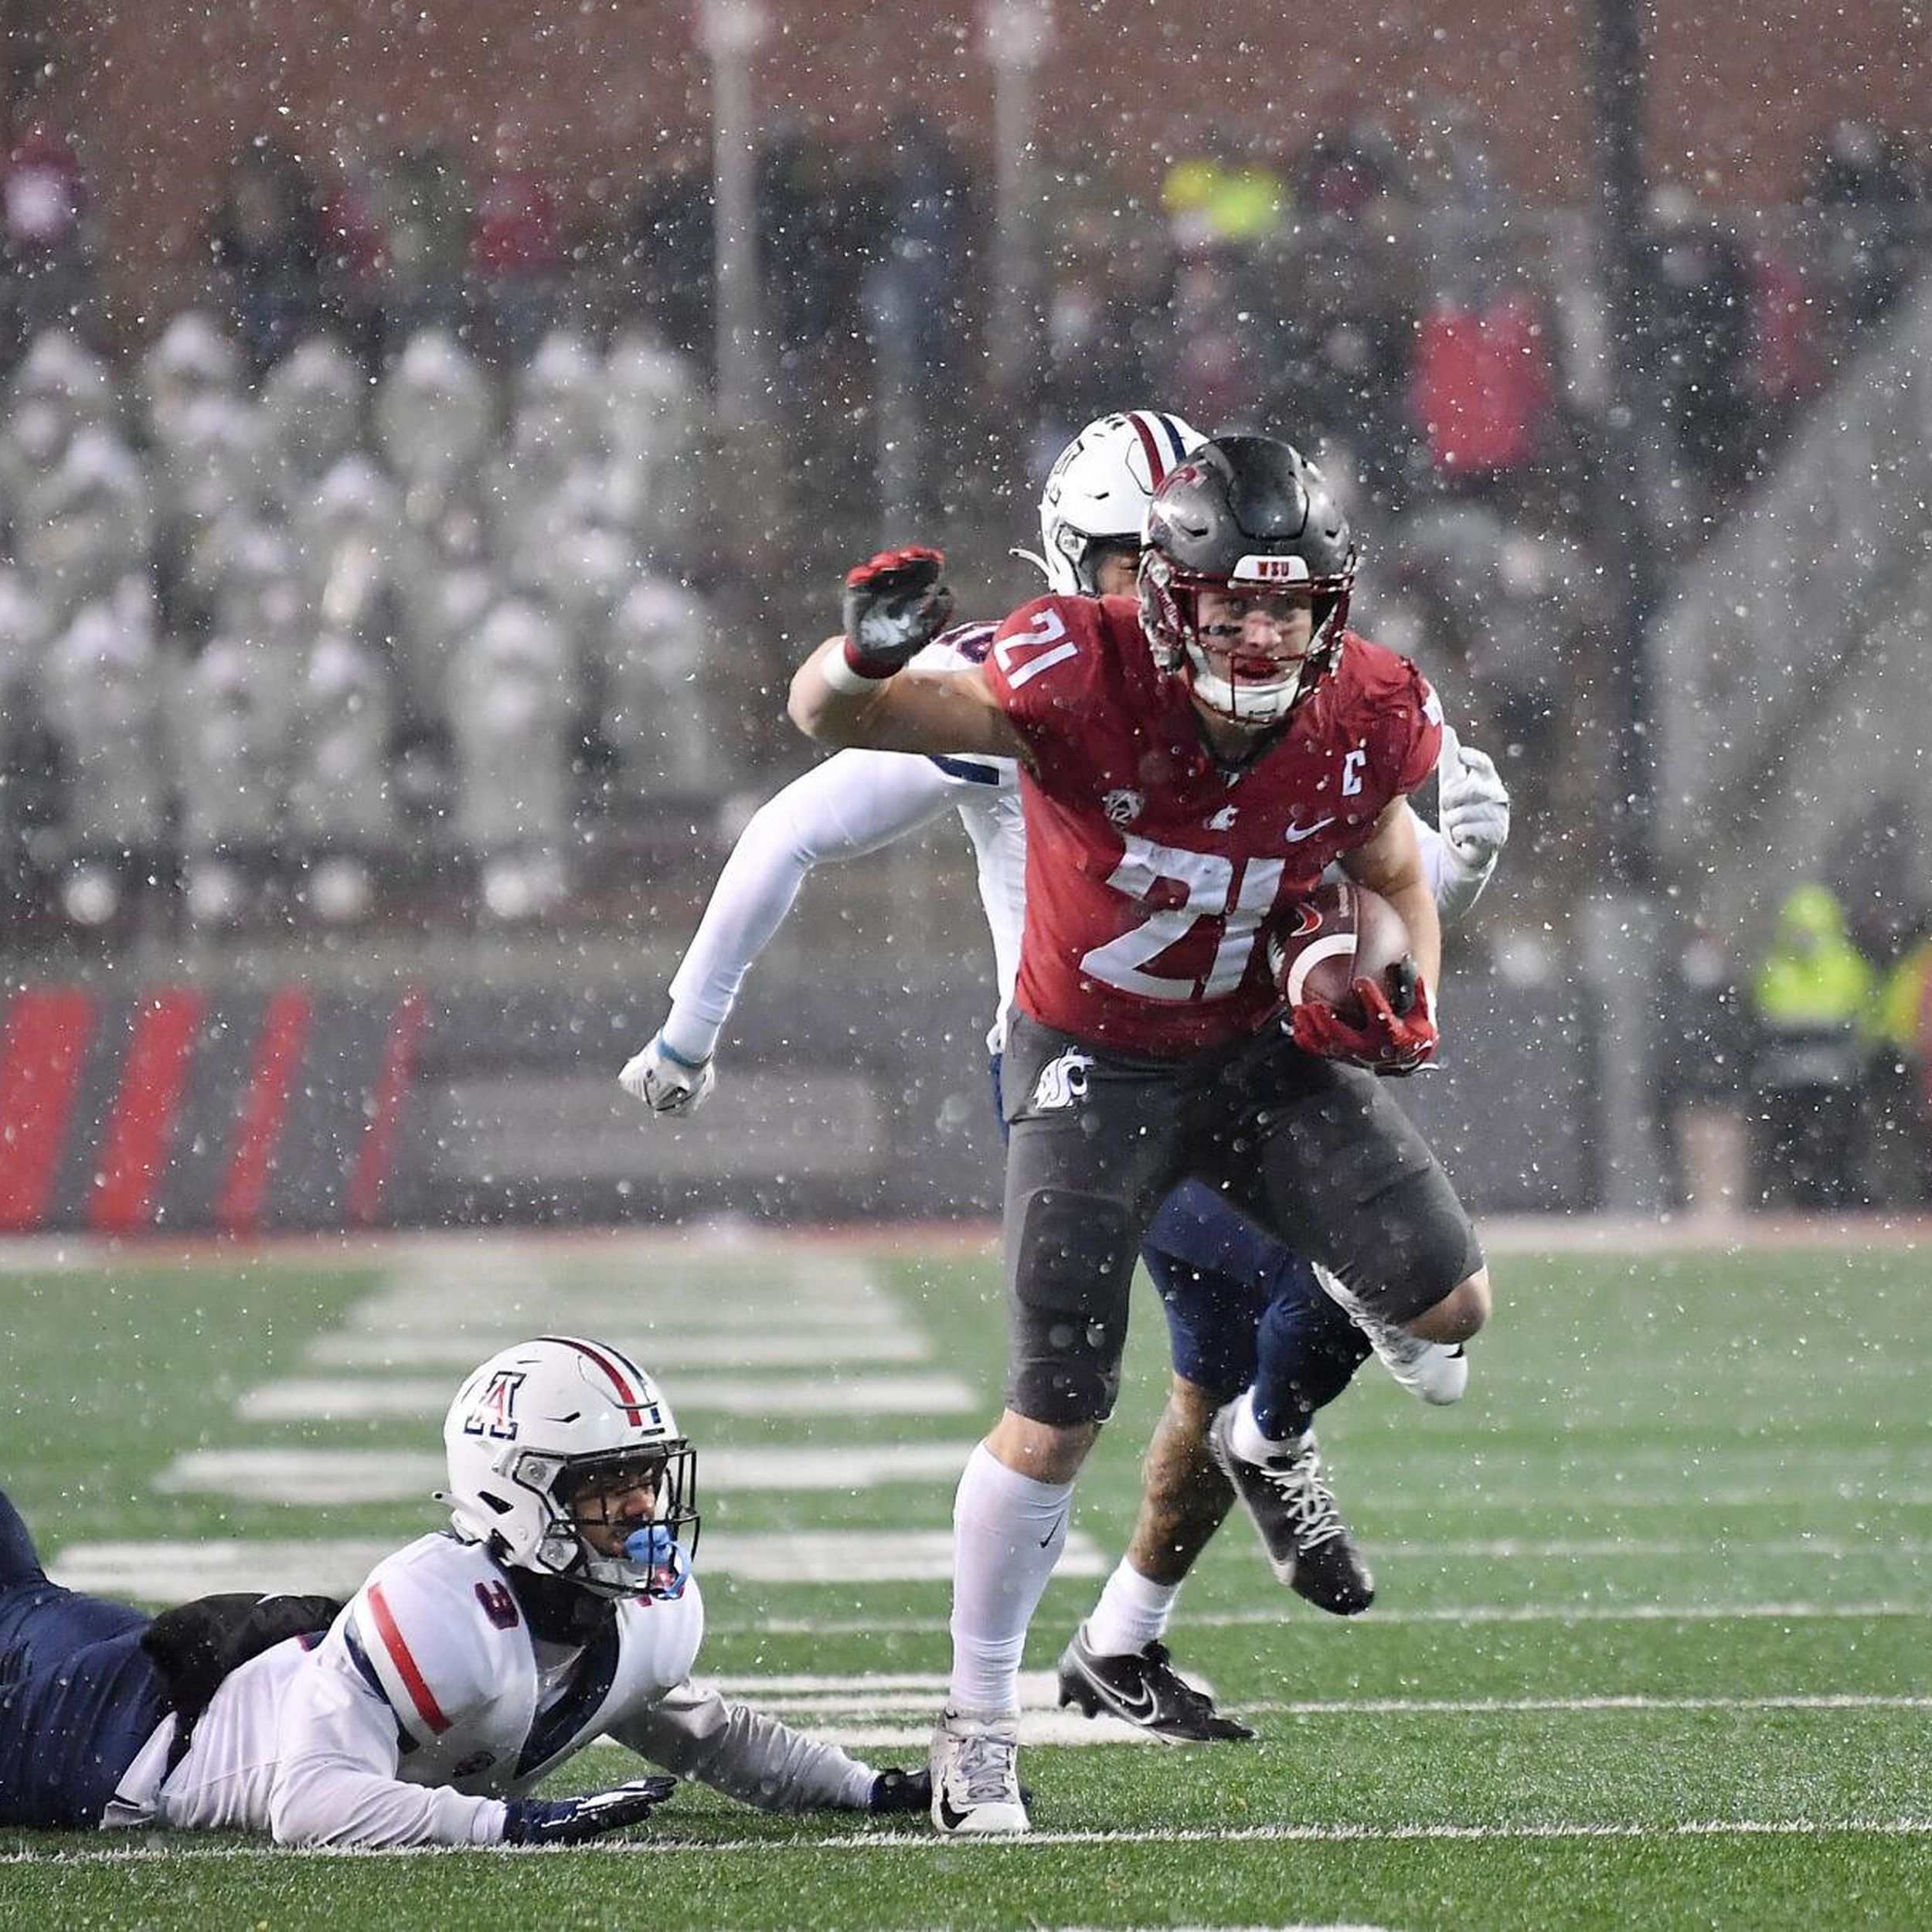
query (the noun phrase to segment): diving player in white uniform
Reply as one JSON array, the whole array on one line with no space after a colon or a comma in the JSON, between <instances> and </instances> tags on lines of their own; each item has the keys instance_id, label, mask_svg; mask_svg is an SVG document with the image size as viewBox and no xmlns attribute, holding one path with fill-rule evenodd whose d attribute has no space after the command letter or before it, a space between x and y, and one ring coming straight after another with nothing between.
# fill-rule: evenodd
<instances>
[{"instance_id":1,"label":"diving player in white uniform","mask_svg":"<svg viewBox=\"0 0 1932 1932\"><path fill-rule=\"evenodd\" d=\"M926 1772L880 1771L692 1682L705 1617L690 1560L697 1541L696 1455L652 1380L617 1347L575 1338L545 1336L501 1352L464 1381L444 1423L451 1522L384 1560L345 1607L314 1598L206 1598L156 1618L50 1583L19 1513L0 1496L0 1825L83 1828L141 1826L264 1831L284 1845L369 1847L577 1844L642 1821L688 1776L766 1810L924 1811L930 1790ZM548 1799L531 1794L549 1774L606 1733L674 1777L653 1776L589 1796Z\"/></svg>"},{"instance_id":2,"label":"diving player in white uniform","mask_svg":"<svg viewBox=\"0 0 1932 1932\"><path fill-rule=\"evenodd\" d=\"M1169 1321L1175 1376L1168 1408L1148 1447L1143 1503L1128 1551L1060 1662L1060 1699L1180 1740L1251 1736L1172 1668L1163 1640L1182 1580L1230 1508L1233 1494L1205 1446L1214 1412L1246 1389L1260 1434L1276 1441L1307 1435L1314 1412L1338 1396L1373 1345L1403 1385L1427 1402L1454 1402L1467 1383L1464 1353L1351 1318L1317 1287L1313 1270L1231 1211L1212 1189L1192 1182L1175 1190L1155 1221L1141 1251ZM621 1083L655 1113L677 1116L701 1106L716 1082L713 1056L750 967L775 934L814 866L874 851L955 809L971 840L995 957L999 1009L988 1038L996 1074L1017 965L1024 906L1025 845L1015 764L1009 760L842 750L780 791L755 814L729 858L671 987L671 1007L656 1036L623 1068ZM1159 412L1131 411L1090 423L1055 462L1039 505L1043 568L1053 590L1066 594L1133 594L1146 505L1166 472L1202 440L1184 421ZM1491 877L1509 830L1509 798L1490 760L1446 733L1437 770L1439 830L1417 820L1425 870L1446 923L1466 913ZM1319 1607L1343 1614L1366 1608L1373 1591L1313 1454L1300 1469L1306 1545L1285 1580ZM983 661L997 626L986 622L954 628L913 660L921 670L965 668Z\"/></svg>"}]
</instances>

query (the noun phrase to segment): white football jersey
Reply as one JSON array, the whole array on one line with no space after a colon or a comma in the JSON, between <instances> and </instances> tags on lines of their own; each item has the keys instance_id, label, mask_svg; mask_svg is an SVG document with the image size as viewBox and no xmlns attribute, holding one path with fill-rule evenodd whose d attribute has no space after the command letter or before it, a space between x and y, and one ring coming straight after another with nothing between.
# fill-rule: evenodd
<instances>
[{"instance_id":1,"label":"white football jersey","mask_svg":"<svg viewBox=\"0 0 1932 1932\"><path fill-rule=\"evenodd\" d=\"M319 1644L291 1638L243 1666L217 1692L179 1767L162 1777L174 1721L168 1719L129 1770L105 1822L270 1831L284 1844L378 1845L495 1843L502 1838L505 1805L607 1731L662 1768L698 1778L769 1810L865 1805L874 1774L870 1767L689 1681L704 1628L702 1598L695 1581L675 1600L621 1600L600 1635L582 1649L548 1644L534 1637L502 1568L482 1547L443 1532L421 1537L380 1564Z\"/></svg>"}]
</instances>

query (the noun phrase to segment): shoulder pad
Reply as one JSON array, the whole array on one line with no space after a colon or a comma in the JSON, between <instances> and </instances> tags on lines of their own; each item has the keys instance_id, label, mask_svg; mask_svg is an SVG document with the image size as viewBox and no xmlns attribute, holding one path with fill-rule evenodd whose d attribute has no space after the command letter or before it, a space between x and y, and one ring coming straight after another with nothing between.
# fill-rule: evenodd
<instances>
[{"instance_id":1,"label":"shoulder pad","mask_svg":"<svg viewBox=\"0 0 1932 1932\"><path fill-rule=\"evenodd\" d=\"M988 653L998 626L992 621L977 621L954 627L942 633L912 660L913 668L923 669L957 668L983 663Z\"/></svg>"},{"instance_id":2,"label":"shoulder pad","mask_svg":"<svg viewBox=\"0 0 1932 1932\"><path fill-rule=\"evenodd\" d=\"M522 1617L507 1586L480 1549L439 1537L424 1539L384 1561L357 1594L340 1626L357 1669L392 1708L403 1732L424 1743L440 1736L466 1711L497 1694L502 1675L495 1652L502 1631L520 1625Z\"/></svg>"}]
</instances>

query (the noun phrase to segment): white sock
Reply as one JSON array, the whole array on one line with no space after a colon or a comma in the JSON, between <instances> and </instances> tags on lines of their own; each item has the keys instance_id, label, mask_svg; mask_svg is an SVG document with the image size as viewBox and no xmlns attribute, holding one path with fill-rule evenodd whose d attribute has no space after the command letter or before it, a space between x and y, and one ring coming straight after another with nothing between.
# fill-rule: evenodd
<instances>
[{"instance_id":1,"label":"white sock","mask_svg":"<svg viewBox=\"0 0 1932 1932\"><path fill-rule=\"evenodd\" d=\"M1137 1653L1164 1636L1182 1586L1158 1583L1141 1574L1124 1556L1109 1578L1100 1597L1081 1629L1089 1648L1104 1656Z\"/></svg>"},{"instance_id":2,"label":"white sock","mask_svg":"<svg viewBox=\"0 0 1932 1932\"><path fill-rule=\"evenodd\" d=\"M1015 1711L1019 1707L1018 1672L1028 1628L1066 1540L1073 1485L1040 1482L1009 1469L981 1443L973 1452L959 1482L954 1505L954 1590L951 1626L954 1656L948 1702L956 1709L981 1713Z\"/></svg>"},{"instance_id":3,"label":"white sock","mask_svg":"<svg viewBox=\"0 0 1932 1932\"><path fill-rule=\"evenodd\" d=\"M1252 1389L1238 1397L1234 1414L1228 1434L1229 1445L1235 1455L1245 1461L1263 1462L1281 1456L1305 1440L1305 1436L1280 1440L1264 1435L1254 1418Z\"/></svg>"}]
</instances>

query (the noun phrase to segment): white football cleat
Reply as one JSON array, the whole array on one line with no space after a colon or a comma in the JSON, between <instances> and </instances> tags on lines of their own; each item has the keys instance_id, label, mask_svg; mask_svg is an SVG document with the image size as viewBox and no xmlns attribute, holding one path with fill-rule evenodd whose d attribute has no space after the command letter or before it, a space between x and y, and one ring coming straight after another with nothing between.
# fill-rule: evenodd
<instances>
[{"instance_id":1,"label":"white football cleat","mask_svg":"<svg viewBox=\"0 0 1932 1932\"><path fill-rule=\"evenodd\" d=\"M1015 1713L968 1713L949 1707L942 1712L933 1736L930 1759L932 1785L931 1818L937 1830L944 1835L1009 1835L1030 1832L1030 1823L1017 1774L1018 1719Z\"/></svg>"},{"instance_id":2,"label":"white football cleat","mask_svg":"<svg viewBox=\"0 0 1932 1932\"><path fill-rule=\"evenodd\" d=\"M1386 1345L1373 1331L1364 1330L1393 1379L1417 1399L1430 1406L1447 1406L1458 1402L1466 1391L1469 1372L1468 1358L1463 1344L1447 1345L1423 1341L1396 1330L1388 1330Z\"/></svg>"},{"instance_id":3,"label":"white football cleat","mask_svg":"<svg viewBox=\"0 0 1932 1932\"><path fill-rule=\"evenodd\" d=\"M1466 1391L1470 1369L1464 1345L1442 1344L1420 1338L1372 1314L1328 1270L1316 1264L1314 1270L1319 1286L1359 1326L1393 1379L1410 1394L1430 1406L1447 1406L1458 1401Z\"/></svg>"}]
</instances>

